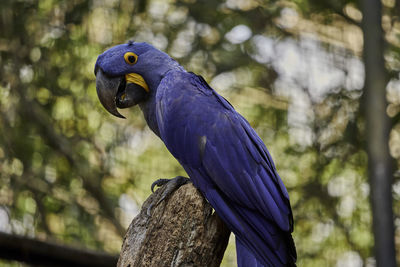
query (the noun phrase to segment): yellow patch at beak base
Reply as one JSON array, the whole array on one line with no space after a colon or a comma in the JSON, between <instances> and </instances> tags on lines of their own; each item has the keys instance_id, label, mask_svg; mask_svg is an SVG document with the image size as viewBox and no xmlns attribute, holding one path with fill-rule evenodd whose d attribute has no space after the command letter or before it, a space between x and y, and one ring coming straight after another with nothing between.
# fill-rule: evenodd
<instances>
[{"instance_id":1,"label":"yellow patch at beak base","mask_svg":"<svg viewBox=\"0 0 400 267\"><path fill-rule=\"evenodd\" d=\"M136 73L130 73L125 75L126 81L128 83L134 83L139 85L144 88L146 92L149 92L149 88L147 84L142 76Z\"/></svg>"}]
</instances>

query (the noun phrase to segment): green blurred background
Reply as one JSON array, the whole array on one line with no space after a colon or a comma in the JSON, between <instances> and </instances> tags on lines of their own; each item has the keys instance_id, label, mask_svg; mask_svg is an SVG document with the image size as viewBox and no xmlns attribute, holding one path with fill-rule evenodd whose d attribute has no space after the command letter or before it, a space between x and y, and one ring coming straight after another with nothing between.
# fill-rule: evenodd
<instances>
[{"instance_id":1,"label":"green blurred background","mask_svg":"<svg viewBox=\"0 0 400 267\"><path fill-rule=\"evenodd\" d=\"M228 0L224 1L202 0L42 0L1 0L0 5L0 231L118 254L125 230L145 199L150 195L150 185L156 179L186 174L157 137L150 131L137 107L121 111L128 119L122 120L107 114L97 99L93 69L96 57L107 48L131 40L149 42L178 60L186 69L201 75L247 119L267 145L290 195L295 221L294 239L297 245L299 266L374 266L369 187L366 176L367 158L365 150L364 119L361 114L364 67L362 59L363 39L360 23L362 15L357 1L315 0ZM398 73L400 66L400 11L395 0L383 0L383 26L387 47L385 58L390 81L387 88L388 112L394 123L389 140L392 157L400 159L400 83ZM396 242L400 244L400 180L396 175L393 188L396 235ZM230 242L222 266L235 266L234 242ZM1 266L21 266L15 262L0 261Z\"/></svg>"}]
</instances>

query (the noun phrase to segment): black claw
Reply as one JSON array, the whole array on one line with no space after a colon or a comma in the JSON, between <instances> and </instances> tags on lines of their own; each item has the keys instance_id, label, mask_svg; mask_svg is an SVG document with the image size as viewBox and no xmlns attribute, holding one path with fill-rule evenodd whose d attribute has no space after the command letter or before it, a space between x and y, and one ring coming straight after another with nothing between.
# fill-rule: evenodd
<instances>
[{"instance_id":1,"label":"black claw","mask_svg":"<svg viewBox=\"0 0 400 267\"><path fill-rule=\"evenodd\" d=\"M177 176L177 177L169 179L165 178L161 178L153 182L151 186L151 190L154 194L154 187L156 186L160 187L166 185L166 184L170 184L169 188L170 187L173 189L176 189L182 185L187 184L185 183L191 182L190 179L182 176ZM170 191L172 192L174 190ZM169 183L170 182L172 183Z\"/></svg>"},{"instance_id":2,"label":"black claw","mask_svg":"<svg viewBox=\"0 0 400 267\"><path fill-rule=\"evenodd\" d=\"M170 181L171 180L173 179L171 179L161 178L157 180L152 183L151 188L151 190L154 194L154 187L156 186L160 187L164 185Z\"/></svg>"},{"instance_id":3,"label":"black claw","mask_svg":"<svg viewBox=\"0 0 400 267\"><path fill-rule=\"evenodd\" d=\"M162 193L161 197L160 198L155 205L157 206L159 204L165 199L173 192L181 186L190 182L192 181L188 178L181 176L177 176L177 177L170 179L162 178L157 180L152 183L151 188L151 190L154 194L154 187L156 186L160 187L166 185L167 187ZM152 208L153 208L154 204L152 204L148 207L147 211L147 215L150 216Z\"/></svg>"},{"instance_id":4,"label":"black claw","mask_svg":"<svg viewBox=\"0 0 400 267\"><path fill-rule=\"evenodd\" d=\"M189 182L191 182L190 179L187 178L182 176L177 176L177 177L170 179L160 179L165 186L166 184L166 189L165 189L156 205L157 205L160 203L170 195L181 186Z\"/></svg>"}]
</instances>

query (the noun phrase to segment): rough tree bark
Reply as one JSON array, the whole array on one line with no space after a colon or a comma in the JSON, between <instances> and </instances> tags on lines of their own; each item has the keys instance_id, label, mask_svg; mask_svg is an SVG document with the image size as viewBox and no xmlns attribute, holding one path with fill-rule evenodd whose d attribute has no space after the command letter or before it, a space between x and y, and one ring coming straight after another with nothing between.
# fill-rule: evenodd
<instances>
[{"instance_id":1,"label":"rough tree bark","mask_svg":"<svg viewBox=\"0 0 400 267\"><path fill-rule=\"evenodd\" d=\"M162 193L166 190L166 185L160 188L146 200L142 207L140 214L133 220L125 236L120 256L117 267L152 266L205 266L210 267L219 266L226 248L230 233L229 229L225 225L213 211L211 207L197 189L190 183L182 186L172 193L172 195L159 203Z\"/></svg>"},{"instance_id":2,"label":"rough tree bark","mask_svg":"<svg viewBox=\"0 0 400 267\"><path fill-rule=\"evenodd\" d=\"M386 113L387 102L386 101L386 87L388 79L385 67L384 56L384 43L381 16L382 9L380 0L362 0L362 11L363 15L362 26L364 38L365 88L365 108L368 163L369 177L371 189L371 199L373 218L373 228L375 243L374 247L377 266L388 267L396 267L394 235L394 220L392 206L392 180L393 178L392 159L390 155L388 145L390 129L390 121Z\"/></svg>"}]
</instances>

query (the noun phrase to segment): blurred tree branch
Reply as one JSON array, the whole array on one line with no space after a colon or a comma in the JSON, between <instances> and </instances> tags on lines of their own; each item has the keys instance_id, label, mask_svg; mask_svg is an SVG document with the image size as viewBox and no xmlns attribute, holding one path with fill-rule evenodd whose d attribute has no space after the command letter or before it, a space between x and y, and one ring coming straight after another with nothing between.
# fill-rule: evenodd
<instances>
[{"instance_id":1,"label":"blurred tree branch","mask_svg":"<svg viewBox=\"0 0 400 267\"><path fill-rule=\"evenodd\" d=\"M373 219L373 228L375 243L374 247L377 266L381 267L396 267L394 219L393 212L392 192L393 172L392 160L389 150L389 135L391 128L390 120L386 112L387 105L386 94L386 88L388 81L388 77L385 66L384 53L384 33L382 27L382 5L380 0L362 0L362 10L363 16L362 25L364 40L365 88L365 99L364 113L366 120L366 128L369 178L371 191L370 199L371 199Z\"/></svg>"},{"instance_id":2,"label":"blurred tree branch","mask_svg":"<svg viewBox=\"0 0 400 267\"><path fill-rule=\"evenodd\" d=\"M89 163L85 160L72 150L73 144L66 138L60 134L57 133L53 127L53 123L39 105L33 100L29 100L26 98L20 85L15 84L15 89L19 96L21 104L20 108L24 116L33 121L37 122L40 131L44 137L43 140L51 147L62 154L76 170L77 174L81 177L84 187L98 202L101 208L101 212L109 219L116 228L116 229L121 236L125 233L125 230L115 215L113 206L105 196L105 195L98 180L103 176L101 173L89 168Z\"/></svg>"},{"instance_id":3,"label":"blurred tree branch","mask_svg":"<svg viewBox=\"0 0 400 267\"><path fill-rule=\"evenodd\" d=\"M9 234L0 232L0 258L21 261L30 264L42 266L63 266L68 267L72 266L81 267L111 267L116 265L117 261L117 257L104 253L81 249L73 248L69 246L61 245L57 244Z\"/></svg>"}]
</instances>

